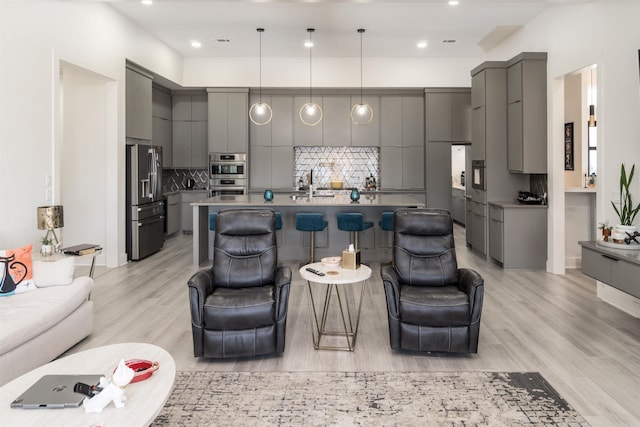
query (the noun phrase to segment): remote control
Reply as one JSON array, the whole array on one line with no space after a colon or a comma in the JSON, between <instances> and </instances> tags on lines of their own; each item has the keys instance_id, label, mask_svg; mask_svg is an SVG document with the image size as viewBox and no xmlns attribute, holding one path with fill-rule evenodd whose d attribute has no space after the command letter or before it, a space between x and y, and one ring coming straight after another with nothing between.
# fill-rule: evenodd
<instances>
[{"instance_id":1,"label":"remote control","mask_svg":"<svg viewBox=\"0 0 640 427\"><path fill-rule=\"evenodd\" d=\"M319 276L323 276L326 274L324 273L309 267L305 269L310 272Z\"/></svg>"}]
</instances>

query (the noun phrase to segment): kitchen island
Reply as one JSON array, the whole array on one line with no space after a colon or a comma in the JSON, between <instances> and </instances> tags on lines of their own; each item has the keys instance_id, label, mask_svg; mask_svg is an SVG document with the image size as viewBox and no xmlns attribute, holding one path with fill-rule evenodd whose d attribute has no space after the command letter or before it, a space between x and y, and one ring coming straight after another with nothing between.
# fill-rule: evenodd
<instances>
[{"instance_id":1,"label":"kitchen island","mask_svg":"<svg viewBox=\"0 0 640 427\"><path fill-rule=\"evenodd\" d=\"M280 261L306 261L309 253L309 233L299 232L295 227L295 215L300 212L315 212L322 213L329 226L324 231L316 233L316 258L339 255L348 246L349 233L338 230L336 215L341 212L362 212L366 221L372 221L375 227L360 233L359 244L363 263L374 261L391 261L391 232L381 232L378 223L382 212L405 207L425 207L424 196L420 194L362 194L358 203L353 203L348 195L325 193L316 195L311 198L305 195L295 194L276 194L271 202L266 202L262 195L256 194L233 196L216 196L192 203L193 209L193 258L194 266L212 258L213 232L209 231L208 224L209 214L225 209L242 208L270 208L281 213L283 223L282 230L278 230L278 256Z\"/></svg>"}]
</instances>

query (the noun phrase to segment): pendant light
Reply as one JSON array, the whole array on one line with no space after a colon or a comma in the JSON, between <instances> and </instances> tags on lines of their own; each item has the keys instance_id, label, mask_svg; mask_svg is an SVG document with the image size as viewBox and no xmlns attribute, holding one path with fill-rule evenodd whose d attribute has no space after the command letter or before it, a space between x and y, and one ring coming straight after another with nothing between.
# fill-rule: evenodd
<instances>
[{"instance_id":1,"label":"pendant light","mask_svg":"<svg viewBox=\"0 0 640 427\"><path fill-rule=\"evenodd\" d=\"M589 81L590 81L588 94L589 102L589 114L588 127L596 127L597 123L595 119L595 106L593 100L595 97L593 83L593 67L590 68L589 75Z\"/></svg>"},{"instance_id":2,"label":"pendant light","mask_svg":"<svg viewBox=\"0 0 640 427\"><path fill-rule=\"evenodd\" d=\"M312 33L316 30L312 28L308 28L307 31L309 34L309 66L310 76L309 97L309 101L302 106L299 113L299 117L304 124L310 126L316 126L322 119L323 115L322 108L316 102L315 104L312 100Z\"/></svg>"},{"instance_id":3,"label":"pendant light","mask_svg":"<svg viewBox=\"0 0 640 427\"><path fill-rule=\"evenodd\" d=\"M350 115L351 119L354 124L359 126L368 125L372 121L373 117L373 111L371 107L363 102L363 81L362 77L363 49L363 44L362 39L365 29L358 29L357 31L360 35L360 103L353 106L351 110Z\"/></svg>"},{"instance_id":4,"label":"pendant light","mask_svg":"<svg viewBox=\"0 0 640 427\"><path fill-rule=\"evenodd\" d=\"M260 46L259 51L260 62L259 83L259 97L258 101L251 106L249 110L249 115L251 122L257 125L266 125L271 121L272 117L272 110L268 103L262 101L261 95L262 83L262 77L261 79L262 72L261 57L262 59L261 48L261 42L262 34L265 30L262 28L257 28L257 32L259 33Z\"/></svg>"}]
</instances>

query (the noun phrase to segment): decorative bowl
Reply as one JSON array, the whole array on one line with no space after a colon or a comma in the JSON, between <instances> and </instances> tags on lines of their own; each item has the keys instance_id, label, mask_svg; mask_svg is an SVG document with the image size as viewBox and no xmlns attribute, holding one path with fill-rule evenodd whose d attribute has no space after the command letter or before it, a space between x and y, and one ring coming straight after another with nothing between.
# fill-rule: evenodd
<instances>
[{"instance_id":1,"label":"decorative bowl","mask_svg":"<svg viewBox=\"0 0 640 427\"><path fill-rule=\"evenodd\" d=\"M321 259L321 263L326 266L331 267L339 266L341 261L341 257L337 256L332 256L334 257L326 257Z\"/></svg>"},{"instance_id":2,"label":"decorative bowl","mask_svg":"<svg viewBox=\"0 0 640 427\"><path fill-rule=\"evenodd\" d=\"M135 371L135 373L131 383L142 381L147 379L159 368L159 364L157 361L153 361L137 359L131 359L125 361L125 365Z\"/></svg>"}]
</instances>

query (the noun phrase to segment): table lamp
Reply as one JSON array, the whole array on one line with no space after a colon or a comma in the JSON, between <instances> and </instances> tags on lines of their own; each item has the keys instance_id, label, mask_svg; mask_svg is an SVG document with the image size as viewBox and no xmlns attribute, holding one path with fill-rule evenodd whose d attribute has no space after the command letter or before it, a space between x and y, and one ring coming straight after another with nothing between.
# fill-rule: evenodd
<instances>
[{"instance_id":1,"label":"table lamp","mask_svg":"<svg viewBox=\"0 0 640 427\"><path fill-rule=\"evenodd\" d=\"M64 227L63 205L56 205L52 206L42 206L37 208L38 230L48 230L43 240L50 240L50 234L53 234L53 240L55 243L56 247L60 244L54 229Z\"/></svg>"}]
</instances>

